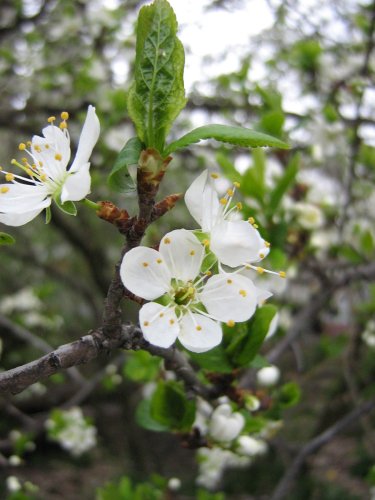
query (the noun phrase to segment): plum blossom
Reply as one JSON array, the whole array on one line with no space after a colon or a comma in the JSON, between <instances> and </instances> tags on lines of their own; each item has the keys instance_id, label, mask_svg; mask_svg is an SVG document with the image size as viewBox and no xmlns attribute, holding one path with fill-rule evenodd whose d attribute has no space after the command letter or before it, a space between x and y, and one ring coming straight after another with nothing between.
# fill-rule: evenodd
<instances>
[{"instance_id":1,"label":"plum blossom","mask_svg":"<svg viewBox=\"0 0 375 500\"><path fill-rule=\"evenodd\" d=\"M232 412L231 406L228 404L220 404L213 412L209 424L209 435L215 440L219 442L231 442L240 434L245 424L245 420L242 414L237 412Z\"/></svg>"},{"instance_id":2,"label":"plum blossom","mask_svg":"<svg viewBox=\"0 0 375 500\"><path fill-rule=\"evenodd\" d=\"M207 233L211 251L215 254L219 262L230 267L236 267L258 262L268 255L270 245L259 234L255 221L251 217L248 221L240 220L233 220L233 212L242 208L239 202L233 209L229 209L236 187L240 186L236 182L232 189L228 189L226 195L220 199L213 185L213 180L219 176L215 173L210 173L206 170L192 182L185 195L185 202L191 215L201 227L203 232Z\"/></svg>"},{"instance_id":3,"label":"plum blossom","mask_svg":"<svg viewBox=\"0 0 375 500\"><path fill-rule=\"evenodd\" d=\"M48 118L49 125L42 130L43 136L34 136L30 142L19 144L19 149L27 155L20 162L12 160L12 164L20 168L28 176L22 176L0 169L8 183L0 184L0 222L12 226L20 226L27 223L33 219L44 209L48 209L53 200L59 205L84 199L90 191L91 180L89 171L90 165L89 158L98 139L100 130L100 124L94 108L90 104L80 138L75 158L69 168L67 168L71 156L70 143L70 138L67 126L68 112L62 112L59 126L54 125L55 117Z\"/></svg>"},{"instance_id":4,"label":"plum blossom","mask_svg":"<svg viewBox=\"0 0 375 500\"><path fill-rule=\"evenodd\" d=\"M124 285L129 291L151 302L147 303L140 308L139 317L140 325L145 339L155 345L166 348L170 346L178 339L185 348L194 352L204 352L218 345L223 337L220 322L225 322L230 326L249 319L255 311L257 304L257 296L255 287L250 279L238 274L222 273L211 276L201 272L201 267L205 253L205 248L191 231L180 229L167 233L160 243L159 251L142 246L132 249L124 256L120 270L120 275Z\"/></svg>"}]
</instances>

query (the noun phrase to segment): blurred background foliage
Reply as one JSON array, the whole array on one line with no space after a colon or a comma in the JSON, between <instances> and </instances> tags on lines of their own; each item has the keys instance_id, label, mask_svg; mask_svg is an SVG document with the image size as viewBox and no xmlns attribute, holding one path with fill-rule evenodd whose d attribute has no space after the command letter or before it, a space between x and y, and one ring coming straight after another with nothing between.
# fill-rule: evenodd
<instances>
[{"instance_id":1,"label":"blurred background foliage","mask_svg":"<svg viewBox=\"0 0 375 500\"><path fill-rule=\"evenodd\" d=\"M283 413L283 429L270 443L271 452L243 471L228 470L218 487L223 493L210 494L193 486L197 471L193 450L181 448L178 436L141 429L133 414L154 378L166 376L159 360L139 353L114 354L77 370L71 370L34 386L11 400L1 401L0 442L0 494L7 498L94 498L96 489L111 480L113 485L98 494L98 499L131 498L268 498L299 447L375 393L375 272L360 272L373 261L375 250L375 157L374 2L343 0L328 3L320 0L208 0L200 4L200 18L189 18L202 42L198 55L184 35L187 21L180 15L182 0L174 0L187 57L188 103L170 134L172 140L196 126L214 122L252 127L290 142L291 151L234 149L205 143L175 154L162 187L161 195L184 191L195 176L205 167L215 168L231 181L242 183L237 194L245 217L253 217L272 248L266 267L287 270L287 281L264 278L274 295L272 302L279 307L277 333L263 345L262 356L271 356L281 370L283 382L296 382L303 390L299 404ZM89 103L95 105L101 121L102 134L92 159L92 200L110 200L134 214L136 197L110 192L106 180L118 152L134 133L125 109L135 52L135 21L142 2L130 0L2 0L0 7L0 164L5 168L18 153L18 144L39 133L48 116L68 110L71 138L76 141ZM17 239L15 246L1 246L0 308L1 365L4 370L26 362L59 345L77 339L100 322L102 304L121 246L121 236L82 206L76 219L54 211L48 227L41 216L21 229L0 227ZM352 430L336 438L310 458L289 499L369 499L375 445L374 418L364 416ZM76 415L83 430L94 424L97 430L86 435L97 443L88 453L71 457L68 445L63 452L53 435L64 417L57 412L79 404L88 421ZM147 231L146 242L155 246L166 230L195 226L182 202ZM252 21L267 10L269 23L236 48L230 42L240 15ZM213 13L228 15L226 52L204 52L205 44L216 29ZM182 492L164 496L167 482L159 476L181 478ZM263 402L273 391L259 388L252 379L248 382ZM277 349L292 331L301 333L288 349ZM23 488L12 493L6 480L10 475L19 478ZM128 306L125 319L136 320L137 306ZM44 433L44 423L49 415L55 423Z\"/></svg>"}]
</instances>

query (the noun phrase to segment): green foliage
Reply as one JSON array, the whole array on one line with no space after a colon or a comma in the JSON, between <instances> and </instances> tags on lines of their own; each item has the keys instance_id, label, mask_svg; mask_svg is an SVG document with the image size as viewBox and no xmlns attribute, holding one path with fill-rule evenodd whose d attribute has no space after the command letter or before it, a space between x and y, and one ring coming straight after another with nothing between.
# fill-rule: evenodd
<instances>
[{"instance_id":1,"label":"green foliage","mask_svg":"<svg viewBox=\"0 0 375 500\"><path fill-rule=\"evenodd\" d=\"M179 430L181 431L190 429L195 419L195 402L188 399L183 387L180 383L173 381L166 382L159 382L159 383L151 399L151 414L152 418L171 429Z\"/></svg>"},{"instance_id":2,"label":"green foliage","mask_svg":"<svg viewBox=\"0 0 375 500\"><path fill-rule=\"evenodd\" d=\"M75 216L77 215L77 209L75 204L71 201L67 201L64 203L61 202L61 193L57 193L54 197L54 201L59 209L63 212L68 215Z\"/></svg>"},{"instance_id":3,"label":"green foliage","mask_svg":"<svg viewBox=\"0 0 375 500\"><path fill-rule=\"evenodd\" d=\"M166 155L170 154L179 149L184 148L192 144L208 139L213 139L217 141L227 143L238 146L254 148L259 147L275 147L285 149L289 148L288 144L274 137L247 128L218 124L212 124L199 127L186 134L179 139L169 144L166 150Z\"/></svg>"},{"instance_id":4,"label":"green foliage","mask_svg":"<svg viewBox=\"0 0 375 500\"><path fill-rule=\"evenodd\" d=\"M128 378L134 381L139 382L146 382L154 380L158 373L160 369L160 358L156 356L153 356L146 351L141 350L130 353L123 367L123 374Z\"/></svg>"},{"instance_id":5,"label":"green foliage","mask_svg":"<svg viewBox=\"0 0 375 500\"><path fill-rule=\"evenodd\" d=\"M14 244L16 240L10 235L4 232L0 232L0 246L3 245L12 245Z\"/></svg>"},{"instance_id":6,"label":"green foliage","mask_svg":"<svg viewBox=\"0 0 375 500\"><path fill-rule=\"evenodd\" d=\"M206 490L201 489L197 491L196 499L199 500L225 500L225 494L221 492L213 493L211 493Z\"/></svg>"},{"instance_id":7,"label":"green foliage","mask_svg":"<svg viewBox=\"0 0 375 500\"><path fill-rule=\"evenodd\" d=\"M134 191L136 189L136 185L128 170L129 166L138 164L139 157L144 146L137 136L133 138L129 139L119 154L109 175L108 182L109 187L116 191L123 192L125 193Z\"/></svg>"},{"instance_id":8,"label":"green foliage","mask_svg":"<svg viewBox=\"0 0 375 500\"><path fill-rule=\"evenodd\" d=\"M162 152L164 148L165 138L173 122L185 105L183 77L184 65L184 49L176 35L177 29L177 22L173 10L166 0L156 0L150 5L142 8L138 16L135 74L135 79L129 91L127 105L129 114L135 124L139 138L148 147L152 147Z\"/></svg>"},{"instance_id":9,"label":"green foliage","mask_svg":"<svg viewBox=\"0 0 375 500\"><path fill-rule=\"evenodd\" d=\"M301 390L299 386L294 382L288 382L282 386L279 392L278 397L278 402L281 407L284 408L290 407L295 405L299 402L301 395Z\"/></svg>"},{"instance_id":10,"label":"green foliage","mask_svg":"<svg viewBox=\"0 0 375 500\"><path fill-rule=\"evenodd\" d=\"M229 373L233 371L233 366L230 361L222 345L220 345L204 353L189 353L190 358L203 369L214 372L225 373Z\"/></svg>"},{"instance_id":11,"label":"green foliage","mask_svg":"<svg viewBox=\"0 0 375 500\"><path fill-rule=\"evenodd\" d=\"M226 349L226 352L232 363L238 366L248 366L257 354L269 329L270 324L277 311L275 306L267 304L257 309L254 315L249 321L246 328L239 333L235 333Z\"/></svg>"},{"instance_id":12,"label":"green foliage","mask_svg":"<svg viewBox=\"0 0 375 500\"><path fill-rule=\"evenodd\" d=\"M275 186L271 192L269 202L268 208L271 213L275 213L279 207L280 203L284 196L294 183L299 169L300 159L300 154L295 154L291 159L287 166L287 167L283 174L278 180Z\"/></svg>"},{"instance_id":13,"label":"green foliage","mask_svg":"<svg viewBox=\"0 0 375 500\"><path fill-rule=\"evenodd\" d=\"M148 398L140 402L137 407L135 417L137 424L146 429L151 431L158 432L165 432L169 430L168 426L162 424L153 418L151 414L151 402Z\"/></svg>"},{"instance_id":14,"label":"green foliage","mask_svg":"<svg viewBox=\"0 0 375 500\"><path fill-rule=\"evenodd\" d=\"M129 477L123 477L116 483L109 483L103 487L97 490L96 500L162 500L164 497L163 492L155 485L148 483L133 484Z\"/></svg>"},{"instance_id":15,"label":"green foliage","mask_svg":"<svg viewBox=\"0 0 375 500\"><path fill-rule=\"evenodd\" d=\"M348 343L348 339L347 335L341 335L335 336L327 335L323 335L320 339L319 343L319 347L321 351L324 355L326 357L332 358L340 356L342 354Z\"/></svg>"},{"instance_id":16,"label":"green foliage","mask_svg":"<svg viewBox=\"0 0 375 500\"><path fill-rule=\"evenodd\" d=\"M291 54L295 62L302 71L307 72L312 72L317 70L319 63L320 57L322 53L322 48L319 41L314 39L307 39L296 42L293 48Z\"/></svg>"}]
</instances>

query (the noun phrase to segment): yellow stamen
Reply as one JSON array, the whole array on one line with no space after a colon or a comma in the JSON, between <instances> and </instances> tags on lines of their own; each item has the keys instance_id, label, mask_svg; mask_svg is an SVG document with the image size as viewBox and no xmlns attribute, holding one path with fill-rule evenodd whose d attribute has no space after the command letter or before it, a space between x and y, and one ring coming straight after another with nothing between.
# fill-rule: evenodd
<instances>
[{"instance_id":1,"label":"yellow stamen","mask_svg":"<svg viewBox=\"0 0 375 500\"><path fill-rule=\"evenodd\" d=\"M230 197L234 195L234 191L232 189L228 189L227 192L227 193Z\"/></svg>"},{"instance_id":2,"label":"yellow stamen","mask_svg":"<svg viewBox=\"0 0 375 500\"><path fill-rule=\"evenodd\" d=\"M155 261L159 264L162 263L162 259L159 258Z\"/></svg>"},{"instance_id":3,"label":"yellow stamen","mask_svg":"<svg viewBox=\"0 0 375 500\"><path fill-rule=\"evenodd\" d=\"M202 329L202 328L199 324L197 327L196 325L196 330L199 331L203 330Z\"/></svg>"},{"instance_id":4,"label":"yellow stamen","mask_svg":"<svg viewBox=\"0 0 375 500\"><path fill-rule=\"evenodd\" d=\"M226 323L228 327L234 327L235 325L235 321L231 320L228 320L227 323Z\"/></svg>"},{"instance_id":5,"label":"yellow stamen","mask_svg":"<svg viewBox=\"0 0 375 500\"><path fill-rule=\"evenodd\" d=\"M40 179L43 183L44 182L47 180L47 176L46 174L42 174L40 177Z\"/></svg>"},{"instance_id":6,"label":"yellow stamen","mask_svg":"<svg viewBox=\"0 0 375 500\"><path fill-rule=\"evenodd\" d=\"M248 221L250 224L254 224L255 223L255 219L252 217L250 217L249 216Z\"/></svg>"},{"instance_id":7,"label":"yellow stamen","mask_svg":"<svg viewBox=\"0 0 375 500\"><path fill-rule=\"evenodd\" d=\"M168 238L164 238L164 243L166 244L170 244L171 242L172 241Z\"/></svg>"},{"instance_id":8,"label":"yellow stamen","mask_svg":"<svg viewBox=\"0 0 375 500\"><path fill-rule=\"evenodd\" d=\"M239 293L242 297L246 297L247 295L246 291L242 289L240 291L239 289Z\"/></svg>"},{"instance_id":9,"label":"yellow stamen","mask_svg":"<svg viewBox=\"0 0 375 500\"><path fill-rule=\"evenodd\" d=\"M34 145L34 150L38 152L41 152L41 148L40 145Z\"/></svg>"},{"instance_id":10,"label":"yellow stamen","mask_svg":"<svg viewBox=\"0 0 375 500\"><path fill-rule=\"evenodd\" d=\"M210 243L211 242L207 239L206 239L202 241L202 244L206 247L208 247Z\"/></svg>"},{"instance_id":11,"label":"yellow stamen","mask_svg":"<svg viewBox=\"0 0 375 500\"><path fill-rule=\"evenodd\" d=\"M256 230L259 226L257 224L253 224L253 226Z\"/></svg>"},{"instance_id":12,"label":"yellow stamen","mask_svg":"<svg viewBox=\"0 0 375 500\"><path fill-rule=\"evenodd\" d=\"M49 147L49 144L45 144L45 149L49 149L50 145Z\"/></svg>"},{"instance_id":13,"label":"yellow stamen","mask_svg":"<svg viewBox=\"0 0 375 500\"><path fill-rule=\"evenodd\" d=\"M226 205L228 201L226 198L222 198L218 201L220 201L220 204L225 205Z\"/></svg>"},{"instance_id":14,"label":"yellow stamen","mask_svg":"<svg viewBox=\"0 0 375 500\"><path fill-rule=\"evenodd\" d=\"M146 321L142 324L145 326L149 326L149 322L147 321Z\"/></svg>"},{"instance_id":15,"label":"yellow stamen","mask_svg":"<svg viewBox=\"0 0 375 500\"><path fill-rule=\"evenodd\" d=\"M280 277L282 278L286 278L286 272L284 271L280 271L279 274Z\"/></svg>"},{"instance_id":16,"label":"yellow stamen","mask_svg":"<svg viewBox=\"0 0 375 500\"><path fill-rule=\"evenodd\" d=\"M31 141L27 141L27 143L26 143L28 147L31 147L32 143Z\"/></svg>"},{"instance_id":17,"label":"yellow stamen","mask_svg":"<svg viewBox=\"0 0 375 500\"><path fill-rule=\"evenodd\" d=\"M265 271L265 269L261 267L257 267L256 270L259 274L263 274Z\"/></svg>"},{"instance_id":18,"label":"yellow stamen","mask_svg":"<svg viewBox=\"0 0 375 500\"><path fill-rule=\"evenodd\" d=\"M50 116L47 120L48 123L53 123L56 119L56 117L54 116Z\"/></svg>"},{"instance_id":19,"label":"yellow stamen","mask_svg":"<svg viewBox=\"0 0 375 500\"><path fill-rule=\"evenodd\" d=\"M234 282L230 279L228 279L227 282L227 284L231 284Z\"/></svg>"},{"instance_id":20,"label":"yellow stamen","mask_svg":"<svg viewBox=\"0 0 375 500\"><path fill-rule=\"evenodd\" d=\"M61 161L62 159L62 155L58 153L56 153L54 158L58 161Z\"/></svg>"},{"instance_id":21,"label":"yellow stamen","mask_svg":"<svg viewBox=\"0 0 375 500\"><path fill-rule=\"evenodd\" d=\"M26 149L26 144L22 143L20 143L18 147L20 151L21 150L22 151Z\"/></svg>"},{"instance_id":22,"label":"yellow stamen","mask_svg":"<svg viewBox=\"0 0 375 500\"><path fill-rule=\"evenodd\" d=\"M267 241L264 241L265 246L268 248L272 245Z\"/></svg>"},{"instance_id":23,"label":"yellow stamen","mask_svg":"<svg viewBox=\"0 0 375 500\"><path fill-rule=\"evenodd\" d=\"M62 129L67 129L67 123L64 121L63 121L59 124L59 128Z\"/></svg>"},{"instance_id":24,"label":"yellow stamen","mask_svg":"<svg viewBox=\"0 0 375 500\"><path fill-rule=\"evenodd\" d=\"M172 319L169 320L170 325L172 325L176 322Z\"/></svg>"},{"instance_id":25,"label":"yellow stamen","mask_svg":"<svg viewBox=\"0 0 375 500\"><path fill-rule=\"evenodd\" d=\"M65 121L66 120L70 117L69 116L68 112L64 111L63 111L60 116L61 116L61 119Z\"/></svg>"},{"instance_id":26,"label":"yellow stamen","mask_svg":"<svg viewBox=\"0 0 375 500\"><path fill-rule=\"evenodd\" d=\"M238 202L236 205L236 206L238 210L242 210L243 206L241 202Z\"/></svg>"},{"instance_id":27,"label":"yellow stamen","mask_svg":"<svg viewBox=\"0 0 375 500\"><path fill-rule=\"evenodd\" d=\"M9 191L9 187L5 186L3 186L2 188L1 186L0 193L3 194L4 194L8 192Z\"/></svg>"},{"instance_id":28,"label":"yellow stamen","mask_svg":"<svg viewBox=\"0 0 375 500\"><path fill-rule=\"evenodd\" d=\"M235 182L233 183L234 187L239 188L240 188L240 183L239 182Z\"/></svg>"},{"instance_id":29,"label":"yellow stamen","mask_svg":"<svg viewBox=\"0 0 375 500\"><path fill-rule=\"evenodd\" d=\"M195 255L195 251L193 250L190 251L190 256L194 256Z\"/></svg>"},{"instance_id":30,"label":"yellow stamen","mask_svg":"<svg viewBox=\"0 0 375 500\"><path fill-rule=\"evenodd\" d=\"M260 252L259 256L262 260L265 256L265 254L261 253Z\"/></svg>"},{"instance_id":31,"label":"yellow stamen","mask_svg":"<svg viewBox=\"0 0 375 500\"><path fill-rule=\"evenodd\" d=\"M164 313L160 313L159 316L160 318L164 317Z\"/></svg>"},{"instance_id":32,"label":"yellow stamen","mask_svg":"<svg viewBox=\"0 0 375 500\"><path fill-rule=\"evenodd\" d=\"M215 173L211 173L210 176L211 174L211 178L216 179L220 178L219 177L219 175Z\"/></svg>"},{"instance_id":33,"label":"yellow stamen","mask_svg":"<svg viewBox=\"0 0 375 500\"><path fill-rule=\"evenodd\" d=\"M39 167L42 167L43 166L43 162L41 161L38 162Z\"/></svg>"},{"instance_id":34,"label":"yellow stamen","mask_svg":"<svg viewBox=\"0 0 375 500\"><path fill-rule=\"evenodd\" d=\"M143 267L148 267L149 264L146 262L144 262L142 263Z\"/></svg>"},{"instance_id":35,"label":"yellow stamen","mask_svg":"<svg viewBox=\"0 0 375 500\"><path fill-rule=\"evenodd\" d=\"M14 180L14 178L15 178L13 174L9 173L8 172L5 176L6 181L10 182Z\"/></svg>"},{"instance_id":36,"label":"yellow stamen","mask_svg":"<svg viewBox=\"0 0 375 500\"><path fill-rule=\"evenodd\" d=\"M212 272L210 271L206 271L205 274L207 276L211 276L212 274Z\"/></svg>"}]
</instances>

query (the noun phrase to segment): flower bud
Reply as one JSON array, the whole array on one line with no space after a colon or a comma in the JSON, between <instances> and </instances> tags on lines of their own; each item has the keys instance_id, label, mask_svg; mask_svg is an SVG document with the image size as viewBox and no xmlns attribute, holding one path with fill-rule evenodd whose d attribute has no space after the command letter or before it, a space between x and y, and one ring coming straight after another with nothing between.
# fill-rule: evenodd
<instances>
[{"instance_id":1,"label":"flower bud","mask_svg":"<svg viewBox=\"0 0 375 500\"><path fill-rule=\"evenodd\" d=\"M249 456L264 455L267 451L267 444L265 441L248 436L240 436L238 440L238 444L237 451L238 453L244 455Z\"/></svg>"},{"instance_id":2,"label":"flower bud","mask_svg":"<svg viewBox=\"0 0 375 500\"><path fill-rule=\"evenodd\" d=\"M233 414L230 405L226 404L222 404L215 409L211 416L211 419L209 423L209 435L215 440L219 442L229 442L235 439L239 434L243 428L245 423L244 417L240 413L234 412Z\"/></svg>"},{"instance_id":3,"label":"flower bud","mask_svg":"<svg viewBox=\"0 0 375 500\"><path fill-rule=\"evenodd\" d=\"M274 365L270 365L272 366L265 367L260 369L257 373L257 381L259 385L266 387L270 387L276 384L279 380L280 376L280 372L279 368Z\"/></svg>"}]
</instances>

